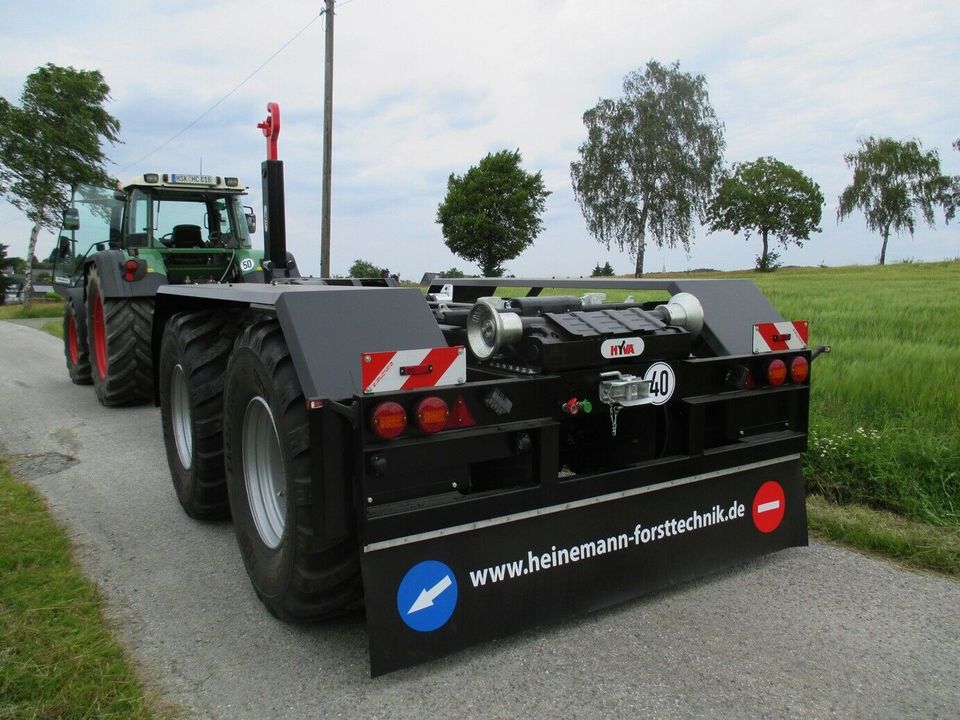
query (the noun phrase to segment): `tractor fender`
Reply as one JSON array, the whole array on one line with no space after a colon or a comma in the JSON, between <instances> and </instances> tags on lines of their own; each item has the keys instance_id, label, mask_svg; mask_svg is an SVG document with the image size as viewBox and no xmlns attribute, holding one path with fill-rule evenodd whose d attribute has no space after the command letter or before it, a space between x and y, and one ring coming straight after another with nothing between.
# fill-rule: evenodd
<instances>
[{"instance_id":1,"label":"tractor fender","mask_svg":"<svg viewBox=\"0 0 960 720\"><path fill-rule=\"evenodd\" d=\"M88 274L91 267L95 266L99 275L103 297L108 298L124 298L153 297L160 286L167 284L167 276L161 273L149 272L140 280L128 282L123 279L122 264L129 258L125 253L119 250L107 250L97 253L88 259L84 267L84 276Z\"/></svg>"},{"instance_id":2,"label":"tractor fender","mask_svg":"<svg viewBox=\"0 0 960 720\"><path fill-rule=\"evenodd\" d=\"M70 287L62 286L57 290L64 298L65 304L72 306L77 327L78 335L82 338L86 338L86 319L84 289L82 286Z\"/></svg>"}]
</instances>

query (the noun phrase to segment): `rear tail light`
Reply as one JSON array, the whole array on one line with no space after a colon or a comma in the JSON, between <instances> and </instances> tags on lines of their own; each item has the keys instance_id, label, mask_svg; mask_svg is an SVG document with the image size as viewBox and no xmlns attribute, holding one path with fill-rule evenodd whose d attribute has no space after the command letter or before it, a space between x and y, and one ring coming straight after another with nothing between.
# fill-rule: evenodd
<instances>
[{"instance_id":1,"label":"rear tail light","mask_svg":"<svg viewBox=\"0 0 960 720\"><path fill-rule=\"evenodd\" d=\"M806 381L809 374L809 362L804 356L797 356L791 361L790 370L790 375L793 382L798 384Z\"/></svg>"},{"instance_id":2,"label":"rear tail light","mask_svg":"<svg viewBox=\"0 0 960 720\"><path fill-rule=\"evenodd\" d=\"M446 403L440 397L430 396L421 400L416 407L416 424L423 431L429 433L435 433L441 431L447 427L450 414L450 410Z\"/></svg>"},{"instance_id":3,"label":"rear tail light","mask_svg":"<svg viewBox=\"0 0 960 720\"><path fill-rule=\"evenodd\" d=\"M127 282L133 282L142 279L146 272L146 263L136 258L130 258L125 261L121 267L123 275L123 279Z\"/></svg>"},{"instance_id":4,"label":"rear tail light","mask_svg":"<svg viewBox=\"0 0 960 720\"><path fill-rule=\"evenodd\" d=\"M371 430L379 437L385 440L394 439L403 433L407 426L407 417L406 412L400 404L390 401L378 404L374 409L371 416Z\"/></svg>"},{"instance_id":5,"label":"rear tail light","mask_svg":"<svg viewBox=\"0 0 960 720\"><path fill-rule=\"evenodd\" d=\"M784 384L787 376L787 368L783 360L777 359L773 359L769 364L767 368L767 379L770 386L779 386Z\"/></svg>"}]
</instances>

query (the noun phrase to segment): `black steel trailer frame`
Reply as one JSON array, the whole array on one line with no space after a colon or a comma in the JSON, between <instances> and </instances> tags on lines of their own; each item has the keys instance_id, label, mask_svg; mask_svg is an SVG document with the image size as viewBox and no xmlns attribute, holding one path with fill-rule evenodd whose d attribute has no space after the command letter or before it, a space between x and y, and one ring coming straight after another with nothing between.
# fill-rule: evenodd
<instances>
[{"instance_id":1,"label":"black steel trailer frame","mask_svg":"<svg viewBox=\"0 0 960 720\"><path fill-rule=\"evenodd\" d=\"M362 576L373 676L437 657L474 643L619 602L782 548L808 543L800 453L806 450L810 375L775 385L762 380L772 361L812 360L808 348L756 354L750 344L752 324L783 320L751 283L689 280L455 280L449 303L471 304L503 287L525 288L530 299L549 287L690 292L708 309L702 334L677 346L675 327L666 357L653 354L597 359L587 366L560 369L504 368L471 357L457 383L406 390L372 392L361 380L361 357L370 353L447 347L459 330L441 327L441 303L426 301L419 289L391 287L392 283L285 277L283 227L268 207L268 274L275 272L269 285L175 285L159 289L154 317L154 349L158 356L169 320L183 313L215 313L239 327L264 317L279 326L299 387L290 395L303 403L308 425L309 465L303 489L310 497L309 537L318 542L356 544ZM460 410L469 421L433 432L411 427L390 440L374 432L371 417L386 402L402 407L411 418L428 396ZM669 402L621 408L605 405L599 390L606 372L640 377L658 364L673 377ZM277 174L266 161L264 199L282 205L267 184ZM227 476L245 470L227 458ZM744 385L745 375L761 381ZM428 292L442 291L440 280Z\"/></svg>"}]
</instances>

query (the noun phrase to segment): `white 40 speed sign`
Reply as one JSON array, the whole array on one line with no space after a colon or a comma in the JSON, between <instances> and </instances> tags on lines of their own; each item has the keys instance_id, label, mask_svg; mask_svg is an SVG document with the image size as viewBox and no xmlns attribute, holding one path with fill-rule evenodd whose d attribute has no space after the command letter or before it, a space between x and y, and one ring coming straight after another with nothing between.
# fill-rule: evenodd
<instances>
[{"instance_id":1,"label":"white 40 speed sign","mask_svg":"<svg viewBox=\"0 0 960 720\"><path fill-rule=\"evenodd\" d=\"M674 392L676 384L674 369L666 363L662 362L656 362L648 368L643 377L644 381L649 381L650 385L650 395L652 398L652 404L657 405L661 405L667 402L672 396Z\"/></svg>"}]
</instances>

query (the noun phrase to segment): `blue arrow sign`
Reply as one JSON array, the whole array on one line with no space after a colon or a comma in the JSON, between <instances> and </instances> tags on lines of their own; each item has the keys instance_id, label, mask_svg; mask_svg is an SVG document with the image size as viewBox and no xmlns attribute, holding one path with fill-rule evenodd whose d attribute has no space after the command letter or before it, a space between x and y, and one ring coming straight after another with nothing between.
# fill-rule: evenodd
<instances>
[{"instance_id":1,"label":"blue arrow sign","mask_svg":"<svg viewBox=\"0 0 960 720\"><path fill-rule=\"evenodd\" d=\"M458 587L454 573L446 564L433 560L425 560L412 567L405 575L398 588L397 595L397 607L399 615L406 625L419 632L431 632L443 626L450 618L456 607L458 596Z\"/></svg>"}]
</instances>

